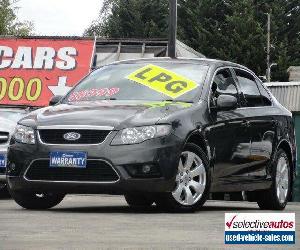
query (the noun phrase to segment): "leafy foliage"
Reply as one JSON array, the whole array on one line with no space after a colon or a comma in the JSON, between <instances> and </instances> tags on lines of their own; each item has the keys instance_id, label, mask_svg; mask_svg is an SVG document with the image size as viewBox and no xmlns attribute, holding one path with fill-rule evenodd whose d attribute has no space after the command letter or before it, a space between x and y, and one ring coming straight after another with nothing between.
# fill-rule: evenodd
<instances>
[{"instance_id":1,"label":"leafy foliage","mask_svg":"<svg viewBox=\"0 0 300 250\"><path fill-rule=\"evenodd\" d=\"M300 65L300 0L294 0L182 0L178 0L178 35L179 39L208 57L233 61L247 66L253 70L259 75L265 75L266 66L266 41L267 17L265 13L272 13L271 32L272 45L271 56L271 62L275 62L279 65L272 70L273 80L286 81L288 77L287 72L288 67L292 65ZM105 0L99 18L85 31L85 35L96 35L105 37L136 38L166 38L168 33L168 0Z\"/></svg>"},{"instance_id":2,"label":"leafy foliage","mask_svg":"<svg viewBox=\"0 0 300 250\"><path fill-rule=\"evenodd\" d=\"M168 25L168 1L164 0L151 0L153 1L145 0L106 0L100 13L99 19L95 22L85 31L85 35L94 35L94 33L101 36L117 38L117 37L128 38L134 37L134 38L165 37L167 33Z\"/></svg>"},{"instance_id":3,"label":"leafy foliage","mask_svg":"<svg viewBox=\"0 0 300 250\"><path fill-rule=\"evenodd\" d=\"M33 25L31 22L25 21L27 22L22 22L18 21L16 14L17 7L13 7L16 2L17 1L5 0L0 0L0 35L4 35L23 36L29 35L32 33L33 29Z\"/></svg>"}]
</instances>

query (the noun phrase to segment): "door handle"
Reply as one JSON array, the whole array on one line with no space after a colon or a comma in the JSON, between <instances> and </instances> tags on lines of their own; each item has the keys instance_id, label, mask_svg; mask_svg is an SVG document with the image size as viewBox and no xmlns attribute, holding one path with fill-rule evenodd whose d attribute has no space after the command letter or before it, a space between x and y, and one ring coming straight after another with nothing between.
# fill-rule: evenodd
<instances>
[{"instance_id":1,"label":"door handle","mask_svg":"<svg viewBox=\"0 0 300 250\"><path fill-rule=\"evenodd\" d=\"M248 127L246 128L250 127L251 123L248 121L243 121L241 125L243 127Z\"/></svg>"}]
</instances>

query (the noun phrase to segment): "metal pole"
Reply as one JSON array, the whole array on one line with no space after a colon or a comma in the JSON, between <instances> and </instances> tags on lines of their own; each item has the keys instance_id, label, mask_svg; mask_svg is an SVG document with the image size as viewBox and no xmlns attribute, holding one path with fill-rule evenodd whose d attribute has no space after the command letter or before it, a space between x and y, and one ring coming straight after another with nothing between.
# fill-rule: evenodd
<instances>
[{"instance_id":1,"label":"metal pole","mask_svg":"<svg viewBox=\"0 0 300 250\"><path fill-rule=\"evenodd\" d=\"M177 27L177 0L169 0L169 7L170 11L169 22L169 33L168 52L168 56L172 58L176 58L176 45Z\"/></svg>"},{"instance_id":2,"label":"metal pole","mask_svg":"<svg viewBox=\"0 0 300 250\"><path fill-rule=\"evenodd\" d=\"M271 75L270 58L270 40L271 24L271 14L269 13L266 15L268 16L267 33L267 70L266 74L267 78L267 82L270 82L271 80Z\"/></svg>"}]
</instances>

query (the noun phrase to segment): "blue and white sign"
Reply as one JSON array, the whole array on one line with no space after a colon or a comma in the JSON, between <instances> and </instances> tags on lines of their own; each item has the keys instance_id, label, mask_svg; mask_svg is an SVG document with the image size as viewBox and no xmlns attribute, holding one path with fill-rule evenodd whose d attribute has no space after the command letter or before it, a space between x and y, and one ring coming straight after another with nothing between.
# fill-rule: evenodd
<instances>
[{"instance_id":1,"label":"blue and white sign","mask_svg":"<svg viewBox=\"0 0 300 250\"><path fill-rule=\"evenodd\" d=\"M225 213L225 244L295 244L295 213Z\"/></svg>"},{"instance_id":2,"label":"blue and white sign","mask_svg":"<svg viewBox=\"0 0 300 250\"><path fill-rule=\"evenodd\" d=\"M59 167L78 168L86 168L87 160L87 153L85 152L64 152L58 151L56 152L51 152L50 155L50 167L54 167L52 168Z\"/></svg>"},{"instance_id":3,"label":"blue and white sign","mask_svg":"<svg viewBox=\"0 0 300 250\"><path fill-rule=\"evenodd\" d=\"M0 154L0 168L6 168L6 155Z\"/></svg>"}]
</instances>

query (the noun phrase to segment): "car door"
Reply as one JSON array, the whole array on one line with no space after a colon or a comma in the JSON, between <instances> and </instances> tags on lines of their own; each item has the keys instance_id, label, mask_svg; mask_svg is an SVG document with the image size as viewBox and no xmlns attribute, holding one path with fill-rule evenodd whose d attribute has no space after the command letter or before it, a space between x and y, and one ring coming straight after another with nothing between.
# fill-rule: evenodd
<instances>
[{"instance_id":1,"label":"car door","mask_svg":"<svg viewBox=\"0 0 300 250\"><path fill-rule=\"evenodd\" d=\"M259 182L267 177L266 167L271 157L273 149L273 143L275 136L275 123L272 114L272 102L267 92L261 84L252 73L242 69L234 69L242 94L241 106L245 116L249 122L249 129L251 136L251 147L248 172L249 180Z\"/></svg>"},{"instance_id":2,"label":"car door","mask_svg":"<svg viewBox=\"0 0 300 250\"><path fill-rule=\"evenodd\" d=\"M230 69L226 68L223 68L216 71L212 83L210 96L209 94L210 116L211 121L210 124L206 129L206 136L214 157L213 178L212 191L216 192L229 191L238 191L243 178L245 177L242 166L248 163L248 161L250 154L250 138L248 130L248 123L245 119L244 114L240 112L240 109L236 109L225 111L216 110L216 100L220 94L232 95L239 99L239 91Z\"/></svg>"}]
</instances>

